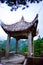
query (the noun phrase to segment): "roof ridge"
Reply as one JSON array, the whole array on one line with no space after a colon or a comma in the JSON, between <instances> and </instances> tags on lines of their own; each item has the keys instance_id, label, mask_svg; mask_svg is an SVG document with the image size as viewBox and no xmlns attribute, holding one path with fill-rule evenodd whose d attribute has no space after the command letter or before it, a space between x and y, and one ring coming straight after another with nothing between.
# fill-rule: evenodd
<instances>
[{"instance_id":1,"label":"roof ridge","mask_svg":"<svg viewBox=\"0 0 43 65\"><path fill-rule=\"evenodd\" d=\"M21 20L20 22L24 22L24 15L23 17L22 15Z\"/></svg>"}]
</instances>

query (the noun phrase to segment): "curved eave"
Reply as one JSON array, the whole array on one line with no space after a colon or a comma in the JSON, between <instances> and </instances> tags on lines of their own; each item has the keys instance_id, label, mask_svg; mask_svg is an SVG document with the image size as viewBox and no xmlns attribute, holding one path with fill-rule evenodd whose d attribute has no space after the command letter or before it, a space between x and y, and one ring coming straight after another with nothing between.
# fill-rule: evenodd
<instances>
[{"instance_id":1,"label":"curved eave","mask_svg":"<svg viewBox=\"0 0 43 65\"><path fill-rule=\"evenodd\" d=\"M13 28L12 29L13 25L8 25L7 25L3 23L2 22L1 26L6 33L9 34L14 32L18 32L29 31L31 29L32 32L35 33L37 28L38 20L38 14L37 14L33 21L31 23L27 22L24 23L28 25L23 28L25 29L21 28L20 30L16 29L18 30L14 29L16 30L12 30ZM14 25L15 26L17 24L19 24L17 23L15 24ZM10 29L11 26L11 31Z\"/></svg>"}]
</instances>

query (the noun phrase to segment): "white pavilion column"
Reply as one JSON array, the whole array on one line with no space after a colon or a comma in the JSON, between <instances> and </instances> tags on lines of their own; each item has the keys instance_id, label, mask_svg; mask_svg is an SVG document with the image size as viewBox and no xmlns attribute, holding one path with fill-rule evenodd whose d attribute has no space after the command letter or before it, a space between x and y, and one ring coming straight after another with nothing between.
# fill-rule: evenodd
<instances>
[{"instance_id":1,"label":"white pavilion column","mask_svg":"<svg viewBox=\"0 0 43 65\"><path fill-rule=\"evenodd\" d=\"M33 48L32 41L32 33L30 33L32 32L28 33L28 56L31 57L33 52Z\"/></svg>"},{"instance_id":2,"label":"white pavilion column","mask_svg":"<svg viewBox=\"0 0 43 65\"><path fill-rule=\"evenodd\" d=\"M6 50L6 54L5 54L7 58L9 57L9 53L10 43L10 36L8 34L7 39Z\"/></svg>"},{"instance_id":3,"label":"white pavilion column","mask_svg":"<svg viewBox=\"0 0 43 65\"><path fill-rule=\"evenodd\" d=\"M18 53L18 39L16 39L16 53Z\"/></svg>"}]
</instances>

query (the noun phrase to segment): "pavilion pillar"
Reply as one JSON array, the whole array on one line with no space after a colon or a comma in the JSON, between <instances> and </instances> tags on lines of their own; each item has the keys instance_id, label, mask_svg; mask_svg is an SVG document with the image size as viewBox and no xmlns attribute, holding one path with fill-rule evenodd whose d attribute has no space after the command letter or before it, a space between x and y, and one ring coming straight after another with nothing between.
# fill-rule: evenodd
<instances>
[{"instance_id":1,"label":"pavilion pillar","mask_svg":"<svg viewBox=\"0 0 43 65\"><path fill-rule=\"evenodd\" d=\"M28 56L31 57L32 57L33 50L32 39L32 35L31 31L28 35Z\"/></svg>"},{"instance_id":2,"label":"pavilion pillar","mask_svg":"<svg viewBox=\"0 0 43 65\"><path fill-rule=\"evenodd\" d=\"M16 39L16 55L18 52L18 39Z\"/></svg>"},{"instance_id":3,"label":"pavilion pillar","mask_svg":"<svg viewBox=\"0 0 43 65\"><path fill-rule=\"evenodd\" d=\"M34 57L34 47L33 36L32 39L32 54Z\"/></svg>"},{"instance_id":4,"label":"pavilion pillar","mask_svg":"<svg viewBox=\"0 0 43 65\"><path fill-rule=\"evenodd\" d=\"M9 53L10 43L10 36L8 34L7 39L6 50L6 54L5 54L7 58L9 57Z\"/></svg>"}]
</instances>

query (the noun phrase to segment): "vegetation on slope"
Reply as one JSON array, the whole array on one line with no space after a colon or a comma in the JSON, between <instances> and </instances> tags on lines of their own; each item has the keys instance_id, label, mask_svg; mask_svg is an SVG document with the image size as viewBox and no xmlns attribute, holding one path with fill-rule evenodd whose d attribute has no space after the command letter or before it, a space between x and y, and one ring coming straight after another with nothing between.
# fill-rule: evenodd
<instances>
[{"instance_id":1,"label":"vegetation on slope","mask_svg":"<svg viewBox=\"0 0 43 65\"><path fill-rule=\"evenodd\" d=\"M34 54L35 56L39 56L39 55L43 54L43 38L39 38L36 40L34 40ZM19 40L18 43L18 51L22 53L27 52L28 52L28 41L27 40L23 41L25 40ZM10 44L10 51L15 51L16 49L16 41L13 37L13 39L11 39ZM0 41L0 50L5 50L7 41L5 39L4 41Z\"/></svg>"}]
</instances>

